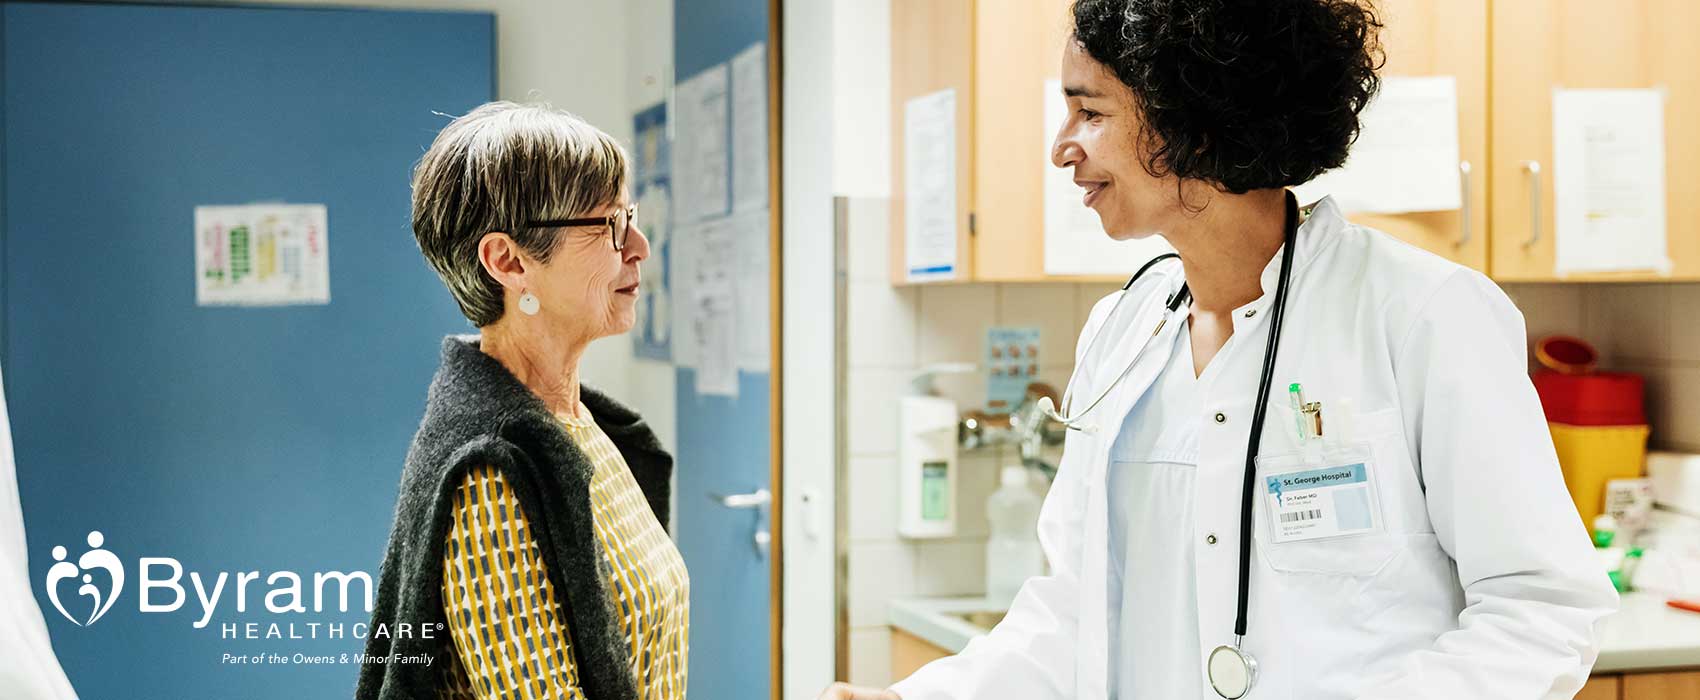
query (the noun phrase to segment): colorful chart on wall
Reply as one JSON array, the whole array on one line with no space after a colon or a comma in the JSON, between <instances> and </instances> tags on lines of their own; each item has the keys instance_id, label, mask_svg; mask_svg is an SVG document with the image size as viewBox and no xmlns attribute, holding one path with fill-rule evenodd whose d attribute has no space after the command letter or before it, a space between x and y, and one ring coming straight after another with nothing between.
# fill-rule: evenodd
<instances>
[{"instance_id":1,"label":"colorful chart on wall","mask_svg":"<svg viewBox=\"0 0 1700 700\"><path fill-rule=\"evenodd\" d=\"M248 205L195 207L196 299L198 306L241 305L266 306L329 303L327 208L323 205L252 204Z\"/></svg>"}]
</instances>

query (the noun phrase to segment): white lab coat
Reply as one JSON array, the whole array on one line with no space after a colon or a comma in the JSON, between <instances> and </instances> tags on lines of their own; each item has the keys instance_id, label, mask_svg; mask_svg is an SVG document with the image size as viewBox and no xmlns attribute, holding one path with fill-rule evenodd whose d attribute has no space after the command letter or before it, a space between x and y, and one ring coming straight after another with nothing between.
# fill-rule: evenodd
<instances>
[{"instance_id":1,"label":"white lab coat","mask_svg":"<svg viewBox=\"0 0 1700 700\"><path fill-rule=\"evenodd\" d=\"M0 380L0 696L9 700L75 700L76 696L54 653L42 613L32 592L30 571L27 565L26 540L17 484L9 419Z\"/></svg>"},{"instance_id":2,"label":"white lab coat","mask_svg":"<svg viewBox=\"0 0 1700 700\"><path fill-rule=\"evenodd\" d=\"M1346 220L1331 200L1323 199L1298 231L1286 315L1260 453L1289 452L1297 443L1285 387L1301 381L1310 400L1355 404L1353 431L1372 446L1384 533L1340 539L1269 544L1261 502L1256 508L1248 633L1243 646L1261 665L1250 700L1490 700L1570 698L1583 685L1596 656L1594 624L1618 603L1568 497L1538 399L1527 376L1525 329L1521 315L1501 290L1481 274ZM1003 622L958 655L934 662L892 687L906 700L987 698L1103 700L1108 697L1106 466L1127 412L1151 385L1170 353L1152 351L1087 419L1098 432L1069 431L1055 483L1042 510L1038 532L1053 573L1027 581ZM1261 275L1265 295L1234 312L1235 342L1212 360L1222 365L1219 385L1245 388L1205 397L1192 523L1173 523L1197 538L1194 571L1167 571L1129 563L1128 576L1177 576L1197 590L1199 649L1144 666L1203 675L1193 662L1232 640L1238 585L1239 524L1244 458L1280 261L1278 252ZM1183 282L1180 264L1162 263L1139 280L1113 319L1114 293L1095 306L1077 346L1076 411L1123 370L1164 312L1164 302ZM1165 339L1184 324L1169 323L1155 347L1170 348Z\"/></svg>"}]
</instances>

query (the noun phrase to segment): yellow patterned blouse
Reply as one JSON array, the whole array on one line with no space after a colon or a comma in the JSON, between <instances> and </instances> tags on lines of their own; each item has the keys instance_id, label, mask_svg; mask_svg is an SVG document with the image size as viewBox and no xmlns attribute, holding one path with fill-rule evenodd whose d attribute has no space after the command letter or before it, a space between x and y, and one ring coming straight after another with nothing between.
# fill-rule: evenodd
<instances>
[{"instance_id":1,"label":"yellow patterned blouse","mask_svg":"<svg viewBox=\"0 0 1700 700\"><path fill-rule=\"evenodd\" d=\"M439 698L484 700L583 699L566 619L548 580L540 549L528 528L529 522L498 470L486 467L469 471L452 503L453 517L443 563L443 590L445 611L456 653L447 659ZM688 651L689 583L683 560L650 508L621 454L580 405L580 418L558 415L570 437L595 466L590 488L595 534L606 564L603 570L620 618L641 700L679 700L685 697Z\"/></svg>"}]
</instances>

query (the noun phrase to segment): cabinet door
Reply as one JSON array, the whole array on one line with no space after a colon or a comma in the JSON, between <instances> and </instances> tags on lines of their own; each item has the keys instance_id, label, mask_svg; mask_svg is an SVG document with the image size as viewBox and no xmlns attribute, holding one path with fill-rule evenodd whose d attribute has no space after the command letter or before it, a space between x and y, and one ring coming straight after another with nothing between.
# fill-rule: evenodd
<instances>
[{"instance_id":1,"label":"cabinet door","mask_svg":"<svg viewBox=\"0 0 1700 700\"><path fill-rule=\"evenodd\" d=\"M1683 0L1493 0L1492 81L1491 271L1496 280L1556 280L1553 216L1552 155L1552 93L1555 88L1663 88L1668 92L1665 112L1667 244L1675 279L1700 280L1700 199L1693 195L1700 186L1700 78L1700 44L1692 39L1700 23L1700 3ZM1648 272L1577 273L1565 279L1586 280L1665 279Z\"/></svg>"},{"instance_id":2,"label":"cabinet door","mask_svg":"<svg viewBox=\"0 0 1700 700\"><path fill-rule=\"evenodd\" d=\"M891 676L895 681L906 678L930 662L952 655L947 651L904 631L893 628L891 632Z\"/></svg>"},{"instance_id":3,"label":"cabinet door","mask_svg":"<svg viewBox=\"0 0 1700 700\"><path fill-rule=\"evenodd\" d=\"M972 205L973 121L974 0L905 0L891 3L892 185L891 278L894 284L908 284L909 274L906 258L905 212L907 203L905 188L905 105L909 99L951 88L955 93L956 256L953 281L972 281L974 268L971 251L970 214Z\"/></svg>"},{"instance_id":4,"label":"cabinet door","mask_svg":"<svg viewBox=\"0 0 1700 700\"><path fill-rule=\"evenodd\" d=\"M1049 155L1055 134L1045 132L1045 81L1059 79L1062 55L1072 29L1072 0L981 0L975 10L975 80L974 245L975 279L982 281L1086 281L1123 282L1126 275L1052 275L1045 273L1045 177L1052 166Z\"/></svg>"},{"instance_id":5,"label":"cabinet door","mask_svg":"<svg viewBox=\"0 0 1700 700\"><path fill-rule=\"evenodd\" d=\"M1574 696L1574 700L1621 700L1621 677L1616 675L1597 675L1590 678L1584 687Z\"/></svg>"},{"instance_id":6,"label":"cabinet door","mask_svg":"<svg viewBox=\"0 0 1700 700\"><path fill-rule=\"evenodd\" d=\"M1378 13L1385 26L1380 34L1386 58L1382 76L1454 76L1457 85L1459 154L1469 171L1461 174L1465 181L1462 210L1388 215L1349 213L1351 221L1369 226L1485 273L1488 269L1487 159L1488 153L1488 0L1425 0L1421 2L1379 2Z\"/></svg>"},{"instance_id":7,"label":"cabinet door","mask_svg":"<svg viewBox=\"0 0 1700 700\"><path fill-rule=\"evenodd\" d=\"M1684 672L1624 674L1621 700L1690 700L1700 697L1700 671Z\"/></svg>"}]
</instances>

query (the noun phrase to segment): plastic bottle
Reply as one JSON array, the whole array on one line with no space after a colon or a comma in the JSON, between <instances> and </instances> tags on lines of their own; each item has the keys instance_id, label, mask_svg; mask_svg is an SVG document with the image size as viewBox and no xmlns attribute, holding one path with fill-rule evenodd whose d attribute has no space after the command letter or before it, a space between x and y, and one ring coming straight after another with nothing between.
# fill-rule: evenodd
<instances>
[{"instance_id":1,"label":"plastic bottle","mask_svg":"<svg viewBox=\"0 0 1700 700\"><path fill-rule=\"evenodd\" d=\"M1005 466L1000 475L1000 488L989 497L987 505L990 534L987 541L986 572L987 601L1005 607L1012 601L1027 578L1044 574L1045 561L1037 535L1037 523L1041 502L1040 497L1029 487L1027 469L1020 466Z\"/></svg>"}]
</instances>

